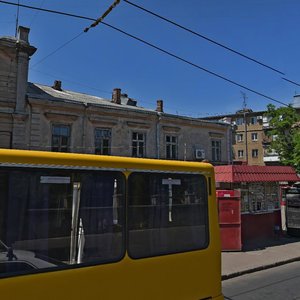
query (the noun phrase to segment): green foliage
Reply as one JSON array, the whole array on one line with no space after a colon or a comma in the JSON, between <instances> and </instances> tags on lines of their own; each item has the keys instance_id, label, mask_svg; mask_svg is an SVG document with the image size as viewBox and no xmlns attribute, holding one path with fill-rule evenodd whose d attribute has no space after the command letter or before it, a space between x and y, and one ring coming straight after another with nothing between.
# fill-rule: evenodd
<instances>
[{"instance_id":1,"label":"green foliage","mask_svg":"<svg viewBox=\"0 0 300 300\"><path fill-rule=\"evenodd\" d=\"M285 165L290 165L296 168L300 173L300 127L298 122L300 121L300 115L291 106L285 107L281 107L276 109L274 105L270 104L267 106L268 112L267 110L266 116L270 119L269 123L270 129L267 133L268 136L272 136L273 140L270 145L270 148L275 150L278 154L281 162Z\"/></svg>"}]
</instances>

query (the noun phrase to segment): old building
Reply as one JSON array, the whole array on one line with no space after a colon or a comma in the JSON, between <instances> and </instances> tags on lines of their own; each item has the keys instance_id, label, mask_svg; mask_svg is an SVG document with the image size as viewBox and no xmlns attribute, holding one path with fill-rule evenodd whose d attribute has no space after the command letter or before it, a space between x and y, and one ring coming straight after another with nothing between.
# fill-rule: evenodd
<instances>
[{"instance_id":1,"label":"old building","mask_svg":"<svg viewBox=\"0 0 300 300\"><path fill-rule=\"evenodd\" d=\"M120 88L114 89L111 100L66 90L61 81L56 80L52 86L31 83L27 82L29 59L37 49L30 45L28 39L29 29L20 26L18 38L8 37L0 37L0 148L10 148L86 153L154 158L188 160L207 160L217 165L231 163L231 126L223 122L204 120L168 114L164 112L162 99L157 101L155 110L139 107L137 101L122 93Z\"/></svg>"}]
</instances>

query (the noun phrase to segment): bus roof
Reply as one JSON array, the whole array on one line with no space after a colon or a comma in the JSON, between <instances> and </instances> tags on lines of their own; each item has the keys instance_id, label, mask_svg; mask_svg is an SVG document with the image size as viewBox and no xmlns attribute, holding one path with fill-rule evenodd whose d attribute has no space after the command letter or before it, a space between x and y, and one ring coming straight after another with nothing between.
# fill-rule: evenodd
<instances>
[{"instance_id":1,"label":"bus roof","mask_svg":"<svg viewBox=\"0 0 300 300\"><path fill-rule=\"evenodd\" d=\"M194 162L170 160L125 157L117 156L110 156L87 154L67 153L27 150L5 149L0 149L0 166L17 166L36 167L59 168L94 169L136 170L156 170L163 171L194 172L199 173L206 172L213 173L213 167L211 164L202 162Z\"/></svg>"}]
</instances>

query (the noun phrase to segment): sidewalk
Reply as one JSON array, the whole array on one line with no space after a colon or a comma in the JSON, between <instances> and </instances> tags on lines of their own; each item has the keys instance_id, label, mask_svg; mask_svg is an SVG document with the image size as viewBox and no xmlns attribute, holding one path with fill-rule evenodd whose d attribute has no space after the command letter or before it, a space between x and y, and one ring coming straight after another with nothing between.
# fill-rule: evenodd
<instances>
[{"instance_id":1,"label":"sidewalk","mask_svg":"<svg viewBox=\"0 0 300 300\"><path fill-rule=\"evenodd\" d=\"M245 251L237 252L222 252L222 280L224 280L245 274L273 267L295 261L300 260L300 238L288 237L281 237L276 240L266 241L263 243L258 243L247 246Z\"/></svg>"}]
</instances>

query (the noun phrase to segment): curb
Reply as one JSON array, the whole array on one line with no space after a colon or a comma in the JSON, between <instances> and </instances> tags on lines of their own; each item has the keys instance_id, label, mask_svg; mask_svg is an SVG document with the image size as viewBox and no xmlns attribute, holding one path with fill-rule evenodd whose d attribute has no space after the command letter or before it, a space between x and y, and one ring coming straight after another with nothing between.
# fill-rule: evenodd
<instances>
[{"instance_id":1,"label":"curb","mask_svg":"<svg viewBox=\"0 0 300 300\"><path fill-rule=\"evenodd\" d=\"M296 257L296 258L289 259L284 261L277 262L270 264L257 267L250 269L245 270L236 272L230 274L222 275L221 277L222 281L223 281L237 277L247 274L253 273L259 271L268 269L283 265L294 262L299 261L300 261L300 257Z\"/></svg>"}]
</instances>

